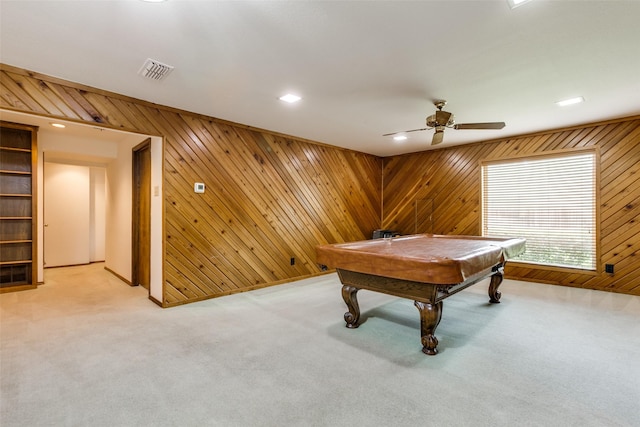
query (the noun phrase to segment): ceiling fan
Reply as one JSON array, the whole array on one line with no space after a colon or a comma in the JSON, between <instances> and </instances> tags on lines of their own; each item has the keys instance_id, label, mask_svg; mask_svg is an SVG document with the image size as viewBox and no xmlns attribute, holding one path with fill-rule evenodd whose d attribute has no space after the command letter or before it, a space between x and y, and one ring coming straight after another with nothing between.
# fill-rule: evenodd
<instances>
[{"instance_id":1,"label":"ceiling fan","mask_svg":"<svg viewBox=\"0 0 640 427\"><path fill-rule=\"evenodd\" d=\"M437 109L436 113L426 118L426 128L415 129L401 132L397 132L385 134L382 136L388 136L405 133L435 129L431 144L434 145L441 143L443 140L444 132L445 128L462 129L501 129L505 126L504 122L470 123L456 124L452 113L441 110L446 104L446 100L437 100L433 102Z\"/></svg>"}]
</instances>

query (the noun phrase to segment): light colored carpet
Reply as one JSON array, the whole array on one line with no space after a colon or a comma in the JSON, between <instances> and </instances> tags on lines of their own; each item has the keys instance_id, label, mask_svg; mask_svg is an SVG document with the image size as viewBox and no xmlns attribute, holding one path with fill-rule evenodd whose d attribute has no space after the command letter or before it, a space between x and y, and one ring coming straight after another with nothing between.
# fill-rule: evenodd
<instances>
[{"instance_id":1,"label":"light colored carpet","mask_svg":"<svg viewBox=\"0 0 640 427\"><path fill-rule=\"evenodd\" d=\"M1 426L401 426L412 425L455 426L640 426L640 297L512 281L502 284L502 304L488 305L485 282L444 300L443 318L437 330L440 354L429 358L421 352L418 312L411 301L365 291L358 293L364 322L357 330L345 329L339 279L334 274L163 310L148 300L145 289L129 287L104 270L102 264L46 270L46 284L37 290L0 295L1 347L0 358Z\"/></svg>"}]
</instances>

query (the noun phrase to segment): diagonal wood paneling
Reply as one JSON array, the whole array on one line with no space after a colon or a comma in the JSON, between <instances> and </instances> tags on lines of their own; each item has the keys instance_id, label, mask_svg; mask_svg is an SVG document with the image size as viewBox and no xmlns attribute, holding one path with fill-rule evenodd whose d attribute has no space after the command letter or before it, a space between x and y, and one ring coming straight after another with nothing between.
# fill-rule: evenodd
<instances>
[{"instance_id":1,"label":"diagonal wood paneling","mask_svg":"<svg viewBox=\"0 0 640 427\"><path fill-rule=\"evenodd\" d=\"M640 117L620 121L382 159L153 104L3 65L0 69L0 106L12 110L104 125L113 128L165 137L164 181L165 219L164 306L169 306L255 288L317 273L314 248L316 244L369 238L372 230L381 226L409 234L424 226L439 234L480 234L480 161L582 147L598 147L600 154L600 265L615 263L616 275L593 275L521 266L508 268L510 276L540 282L640 294L640 267L637 254L640 237ZM206 182L207 193L196 196L191 190L194 181ZM289 265L291 256L297 258L294 266Z\"/></svg>"},{"instance_id":2,"label":"diagonal wood paneling","mask_svg":"<svg viewBox=\"0 0 640 427\"><path fill-rule=\"evenodd\" d=\"M393 157L384 159L383 227L410 234L415 228L415 202L427 199L432 200L433 233L476 235L480 233L480 161L498 159L568 149L587 147L598 147L600 154L600 225L599 240L601 269L607 262L615 265L615 274L584 274L553 269L529 268L525 266L509 267L507 272L511 277L540 282L605 290L640 295L640 117L634 117L623 120L565 130Z\"/></svg>"},{"instance_id":3,"label":"diagonal wood paneling","mask_svg":"<svg viewBox=\"0 0 640 427\"><path fill-rule=\"evenodd\" d=\"M161 136L165 139L164 167L165 241L163 306L170 306L264 286L319 273L319 268L315 262L315 245L369 238L381 224L382 162L378 157L332 147L160 106L3 65L0 69L0 104L2 108L83 122L98 123L107 127ZM192 192L194 182L205 182L207 190L203 195ZM295 265L290 265L290 258L295 258Z\"/></svg>"}]
</instances>

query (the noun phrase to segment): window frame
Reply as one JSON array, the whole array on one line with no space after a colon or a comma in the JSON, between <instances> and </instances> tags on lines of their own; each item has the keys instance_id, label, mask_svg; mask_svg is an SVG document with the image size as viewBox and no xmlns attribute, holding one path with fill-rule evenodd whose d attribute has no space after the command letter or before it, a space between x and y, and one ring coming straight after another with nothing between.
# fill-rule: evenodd
<instances>
[{"instance_id":1,"label":"window frame","mask_svg":"<svg viewBox=\"0 0 640 427\"><path fill-rule=\"evenodd\" d=\"M595 269L585 269L577 267L563 266L539 263L528 261L510 260L508 264L522 268L583 274L596 276L602 273L603 269L601 265L600 210L601 205L600 194L600 151L598 146L593 147L556 150L538 153L531 153L496 159L489 158L481 160L479 169L481 190L480 195L480 231L484 236L484 222L485 218L484 199L484 166L527 160L538 160L542 158L550 159L572 155L577 155L583 153L594 154L595 192L594 205L595 221Z\"/></svg>"}]
</instances>

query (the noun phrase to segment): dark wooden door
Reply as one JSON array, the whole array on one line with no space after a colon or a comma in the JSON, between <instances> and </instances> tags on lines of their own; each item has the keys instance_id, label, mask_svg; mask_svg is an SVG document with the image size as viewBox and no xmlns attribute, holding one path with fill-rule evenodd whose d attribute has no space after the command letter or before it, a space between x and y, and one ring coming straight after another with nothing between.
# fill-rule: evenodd
<instances>
[{"instance_id":1,"label":"dark wooden door","mask_svg":"<svg viewBox=\"0 0 640 427\"><path fill-rule=\"evenodd\" d=\"M150 289L150 229L151 179L151 160L150 145L151 139L147 140L133 148L133 198L132 202L133 206L132 219L133 226L132 241L132 285L136 286L140 285L147 289Z\"/></svg>"}]
</instances>

